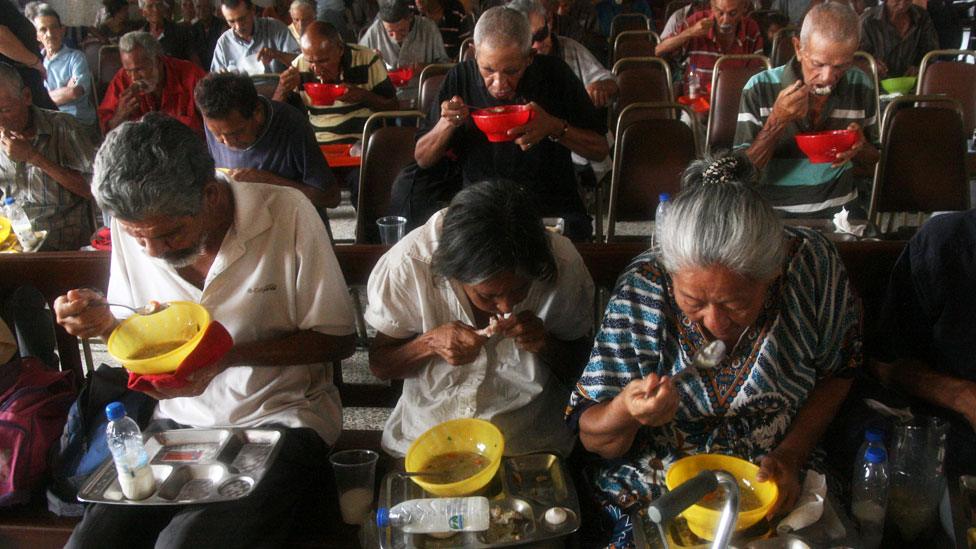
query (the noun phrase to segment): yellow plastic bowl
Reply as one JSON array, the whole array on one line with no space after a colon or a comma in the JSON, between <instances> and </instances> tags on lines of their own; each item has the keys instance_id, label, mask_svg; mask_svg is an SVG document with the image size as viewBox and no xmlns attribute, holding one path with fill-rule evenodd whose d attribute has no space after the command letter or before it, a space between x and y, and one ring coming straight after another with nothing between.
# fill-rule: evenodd
<instances>
[{"instance_id":1,"label":"yellow plastic bowl","mask_svg":"<svg viewBox=\"0 0 976 549\"><path fill-rule=\"evenodd\" d=\"M205 331L211 320L210 313L202 306L193 302L171 301L166 309L150 315L133 315L121 322L110 335L107 345L107 351L127 369L138 374L159 374L173 372L202 339ZM144 358L131 358L142 353L148 347L174 341L184 342L178 347L155 356Z\"/></svg>"},{"instance_id":2,"label":"yellow plastic bowl","mask_svg":"<svg viewBox=\"0 0 976 549\"><path fill-rule=\"evenodd\" d=\"M666 475L666 487L671 490L691 479L703 470L724 470L737 479L742 490L743 481L747 481L762 504L759 508L739 513L735 529L739 531L754 525L766 515L778 498L778 487L774 481L760 482L756 481L756 475L759 470L758 466L736 457L714 454L700 454L681 459L672 464ZM693 533L703 539L712 540L722 512L697 505L693 505L682 513Z\"/></svg>"},{"instance_id":3,"label":"yellow plastic bowl","mask_svg":"<svg viewBox=\"0 0 976 549\"><path fill-rule=\"evenodd\" d=\"M489 460L488 466L472 476L457 482L440 484L428 482L422 477L410 477L420 486L428 492L437 496L455 497L469 495L484 487L494 476L499 468L504 451L504 437L499 429L490 422L478 419L458 419L441 423L429 429L412 443L405 456L405 469L408 473L421 471L428 462L435 457L452 452L472 452L480 454Z\"/></svg>"}]
</instances>

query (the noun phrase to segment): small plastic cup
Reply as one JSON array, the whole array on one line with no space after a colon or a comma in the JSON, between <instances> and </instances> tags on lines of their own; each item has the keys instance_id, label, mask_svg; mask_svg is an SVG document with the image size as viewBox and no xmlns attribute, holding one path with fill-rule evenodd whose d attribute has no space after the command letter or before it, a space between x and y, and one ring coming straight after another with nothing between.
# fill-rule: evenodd
<instances>
[{"instance_id":1,"label":"small plastic cup","mask_svg":"<svg viewBox=\"0 0 976 549\"><path fill-rule=\"evenodd\" d=\"M385 245L391 245L395 244L404 236L406 227L407 219L401 216L384 216L376 220L380 235L381 243Z\"/></svg>"},{"instance_id":2,"label":"small plastic cup","mask_svg":"<svg viewBox=\"0 0 976 549\"><path fill-rule=\"evenodd\" d=\"M331 455L330 460L335 474L342 518L346 524L355 525L362 525L368 516L373 502L373 496L376 465L379 457L377 452L369 450L354 450L341 451Z\"/></svg>"}]
</instances>

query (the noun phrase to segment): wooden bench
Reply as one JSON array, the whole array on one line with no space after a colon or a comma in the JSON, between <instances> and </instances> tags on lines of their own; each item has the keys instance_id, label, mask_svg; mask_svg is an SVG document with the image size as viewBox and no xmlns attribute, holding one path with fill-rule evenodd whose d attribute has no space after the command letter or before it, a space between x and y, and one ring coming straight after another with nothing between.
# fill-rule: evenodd
<instances>
[{"instance_id":1,"label":"wooden bench","mask_svg":"<svg viewBox=\"0 0 976 549\"><path fill-rule=\"evenodd\" d=\"M109 254L102 252L60 252L52 253L7 255L0 256L0 295L21 284L30 284L38 288L50 302L70 289L85 286L106 289L109 273ZM868 334L876 323L891 268L904 246L904 242L883 242L839 242L837 246L865 308L864 323ZM39 503L28 507L3 511L0 515L0 547L27 547L34 549L63 546L77 520L58 517L50 513ZM579 244L578 248L597 286L612 290L619 275L636 255L644 251L645 245L637 241L611 244ZM373 266L387 248L374 245L336 246L336 253L348 285L365 285ZM374 406L390 406L395 403L396 389L382 386L344 383L339 372L336 381L344 402L370 403ZM355 529L342 525L334 518L328 525L317 525L316 533L297 544L310 547L356 547ZM80 381L84 370L76 339L56 327L63 368L75 371ZM381 431L343 431L336 448L369 448L379 450Z\"/></svg>"}]
</instances>

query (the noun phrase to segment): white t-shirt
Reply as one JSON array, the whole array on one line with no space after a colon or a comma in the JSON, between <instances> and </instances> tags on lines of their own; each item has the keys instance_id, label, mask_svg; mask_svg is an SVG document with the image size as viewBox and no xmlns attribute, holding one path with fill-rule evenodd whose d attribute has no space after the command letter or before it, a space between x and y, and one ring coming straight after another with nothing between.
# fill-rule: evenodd
<instances>
[{"instance_id":1,"label":"white t-shirt","mask_svg":"<svg viewBox=\"0 0 976 549\"><path fill-rule=\"evenodd\" d=\"M140 307L150 300L167 301L183 300L200 303L210 311L212 317L225 326L237 344L284 337L305 329L339 337L355 333L355 320L348 289L321 220L311 203L297 190L264 184L228 182L235 201L234 218L201 290L185 280L170 265L147 256L138 243L113 220L113 248L108 301ZM319 363L286 366L230 367L215 377L201 396L161 400L155 415L195 427L229 426L246 427L272 424L312 428L331 446L341 431L341 406L338 391L332 383L331 365Z\"/></svg>"},{"instance_id":2,"label":"white t-shirt","mask_svg":"<svg viewBox=\"0 0 976 549\"><path fill-rule=\"evenodd\" d=\"M403 393L385 427L382 442L384 449L394 455L404 455L411 442L429 428L444 421L459 418L477 418L489 420L499 427L506 439L506 456L549 450L568 456L574 440L563 418L569 390L562 389L537 355L518 349L511 338L494 337L484 346L473 363L455 367L439 357L434 358L414 376L404 380ZM370 275L368 286L369 307L365 314L366 320L379 331L391 337L405 339L456 320L475 325L470 304L459 283L434 276L431 270L431 260L436 247L445 210L441 210L422 226L411 232L381 258ZM557 267L555 282L534 281L526 298L515 307L514 314L530 309L543 321L547 332L560 339L570 342L591 333L594 287L589 272L572 243L562 236L551 235L551 244Z\"/></svg>"}]
</instances>

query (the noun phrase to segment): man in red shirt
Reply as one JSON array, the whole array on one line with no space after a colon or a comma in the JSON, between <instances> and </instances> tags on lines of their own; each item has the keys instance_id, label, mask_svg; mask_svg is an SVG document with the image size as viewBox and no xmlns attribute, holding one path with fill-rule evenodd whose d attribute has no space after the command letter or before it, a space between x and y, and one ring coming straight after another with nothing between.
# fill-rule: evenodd
<instances>
[{"instance_id":1,"label":"man in red shirt","mask_svg":"<svg viewBox=\"0 0 976 549\"><path fill-rule=\"evenodd\" d=\"M140 119L147 112L158 111L173 117L192 129L203 139L203 122L194 102L193 95L196 83L206 75L200 68L189 62L163 55L158 41L150 33L137 31L128 33L121 38L119 44L122 66L110 83L97 113L102 132L107 133L123 122Z\"/></svg>"},{"instance_id":2,"label":"man in red shirt","mask_svg":"<svg viewBox=\"0 0 976 549\"><path fill-rule=\"evenodd\" d=\"M759 26L748 14L750 3L746 0L711 0L710 9L692 14L677 28L675 33L669 36L663 36L655 51L656 56L671 56L686 60L685 73L686 78L693 69L698 71L702 84L710 82L714 64L720 56L730 54L763 54L763 42Z\"/></svg>"}]
</instances>

